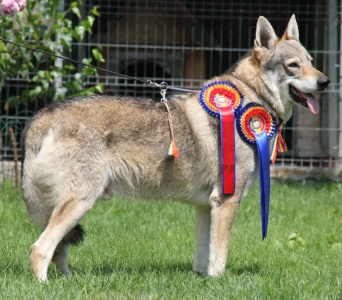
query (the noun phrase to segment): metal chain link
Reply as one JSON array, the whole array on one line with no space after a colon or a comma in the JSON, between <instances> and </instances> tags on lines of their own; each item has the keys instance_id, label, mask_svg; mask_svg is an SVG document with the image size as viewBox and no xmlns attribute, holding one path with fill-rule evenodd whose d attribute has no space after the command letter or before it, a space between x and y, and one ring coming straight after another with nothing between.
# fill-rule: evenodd
<instances>
[{"instance_id":1,"label":"metal chain link","mask_svg":"<svg viewBox=\"0 0 342 300\"><path fill-rule=\"evenodd\" d=\"M2 41L21 47L28 49L32 51L39 52L45 55L53 56L54 57L65 60L70 62L88 67L102 71L121 77L145 83L146 85L153 86L163 89L178 90L178 91L195 93L199 91L200 90L194 90L182 88L178 87L170 86L165 82L161 82L160 84L156 83L151 80L144 80L140 78L133 77L115 72L105 69L88 64L84 63L59 55L41 50L25 45L13 42L6 39L0 37L0 41Z\"/></svg>"},{"instance_id":2,"label":"metal chain link","mask_svg":"<svg viewBox=\"0 0 342 300\"><path fill-rule=\"evenodd\" d=\"M168 85L166 82L162 82L159 84L150 80L146 80L145 83L146 85L153 86L157 87L161 89L166 89L180 91L185 92L196 93L200 91L202 89L196 89L198 90L193 89L189 89L178 87Z\"/></svg>"}]
</instances>

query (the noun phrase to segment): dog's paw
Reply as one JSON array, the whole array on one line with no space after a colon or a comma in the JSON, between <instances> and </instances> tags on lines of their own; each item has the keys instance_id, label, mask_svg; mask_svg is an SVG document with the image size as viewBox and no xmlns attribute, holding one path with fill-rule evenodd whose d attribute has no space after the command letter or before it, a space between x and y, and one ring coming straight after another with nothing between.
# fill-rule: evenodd
<instances>
[{"instance_id":1,"label":"dog's paw","mask_svg":"<svg viewBox=\"0 0 342 300\"><path fill-rule=\"evenodd\" d=\"M33 272L36 276L39 281L42 282L48 282L47 272L50 259L41 253L36 245L33 245L31 248L30 258L31 264L31 268Z\"/></svg>"}]
</instances>

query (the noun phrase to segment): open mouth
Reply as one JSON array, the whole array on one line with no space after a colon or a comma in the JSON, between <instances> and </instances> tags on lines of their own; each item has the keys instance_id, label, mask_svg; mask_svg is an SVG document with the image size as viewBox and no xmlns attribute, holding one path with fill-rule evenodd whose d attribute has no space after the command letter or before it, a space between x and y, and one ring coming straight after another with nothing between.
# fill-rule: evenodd
<instances>
[{"instance_id":1,"label":"open mouth","mask_svg":"<svg viewBox=\"0 0 342 300\"><path fill-rule=\"evenodd\" d=\"M318 114L319 112L319 105L317 99L315 99L313 95L309 93L304 93L302 92L290 85L289 91L291 98L292 96L293 101L302 106L307 107L308 107L313 114Z\"/></svg>"}]
</instances>

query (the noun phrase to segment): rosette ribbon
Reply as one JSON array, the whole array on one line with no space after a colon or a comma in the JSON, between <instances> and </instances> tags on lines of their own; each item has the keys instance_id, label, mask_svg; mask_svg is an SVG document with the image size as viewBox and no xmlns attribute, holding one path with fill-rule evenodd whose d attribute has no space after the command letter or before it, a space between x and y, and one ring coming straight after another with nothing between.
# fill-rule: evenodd
<instances>
[{"instance_id":1,"label":"rosette ribbon","mask_svg":"<svg viewBox=\"0 0 342 300\"><path fill-rule=\"evenodd\" d=\"M221 173L223 194L233 194L235 190L235 124L234 111L232 106L230 102L226 101L226 98L222 97L217 99L217 106L219 110L220 114L220 129L221 151Z\"/></svg>"},{"instance_id":2,"label":"rosette ribbon","mask_svg":"<svg viewBox=\"0 0 342 300\"><path fill-rule=\"evenodd\" d=\"M260 188L260 211L261 215L262 235L262 240L267 236L268 222L269 211L270 195L270 165L268 145L268 140L265 130L255 134L255 138L257 147L259 163Z\"/></svg>"},{"instance_id":3,"label":"rosette ribbon","mask_svg":"<svg viewBox=\"0 0 342 300\"><path fill-rule=\"evenodd\" d=\"M220 133L221 155L221 167L222 189L222 194L233 194L235 190L235 118L234 114L241 106L243 98L236 87L230 82L219 81L217 82L213 82L205 86L202 91L200 97L200 102L203 108L212 116L219 117L220 121Z\"/></svg>"},{"instance_id":4,"label":"rosette ribbon","mask_svg":"<svg viewBox=\"0 0 342 300\"><path fill-rule=\"evenodd\" d=\"M262 238L263 239L267 236L268 222L270 198L270 158L268 142L270 138L274 135L275 127L275 122L274 118L266 109L259 105L252 103L250 103L242 109L238 124L238 130L242 138L250 144L256 144L257 148L259 165L260 191L260 212L261 216Z\"/></svg>"},{"instance_id":5,"label":"rosette ribbon","mask_svg":"<svg viewBox=\"0 0 342 300\"><path fill-rule=\"evenodd\" d=\"M260 182L260 209L262 233L262 239L266 238L267 234L270 200L270 160L274 163L277 153L286 151L286 145L281 135L282 125L277 128L275 118L262 106L255 103L250 103L242 108L243 97L234 85L229 82L218 81L210 83L203 88L200 97L200 103L205 110L211 115L220 118L221 166L222 188L223 194L233 194L235 190L235 123L239 134L243 140L252 145L256 145L258 154ZM269 150L269 140L274 136L274 140Z\"/></svg>"}]
</instances>

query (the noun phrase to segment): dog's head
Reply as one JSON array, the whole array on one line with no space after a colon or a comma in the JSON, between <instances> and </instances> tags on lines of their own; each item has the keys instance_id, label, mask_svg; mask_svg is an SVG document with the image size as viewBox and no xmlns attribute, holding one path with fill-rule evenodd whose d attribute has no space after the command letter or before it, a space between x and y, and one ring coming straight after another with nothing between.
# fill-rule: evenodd
<instances>
[{"instance_id":1,"label":"dog's head","mask_svg":"<svg viewBox=\"0 0 342 300\"><path fill-rule=\"evenodd\" d=\"M317 92L325 90L331 81L325 75L313 67L311 57L299 41L299 34L298 27L295 16L293 14L281 39L278 39L271 25L265 17L259 17L257 24L255 44L253 51L253 56L260 66L263 79L269 88L274 92L278 93L281 103L285 113L285 121L291 116L293 103L295 104L309 108L312 113L317 114L319 111L319 105L316 96Z\"/></svg>"}]
</instances>

